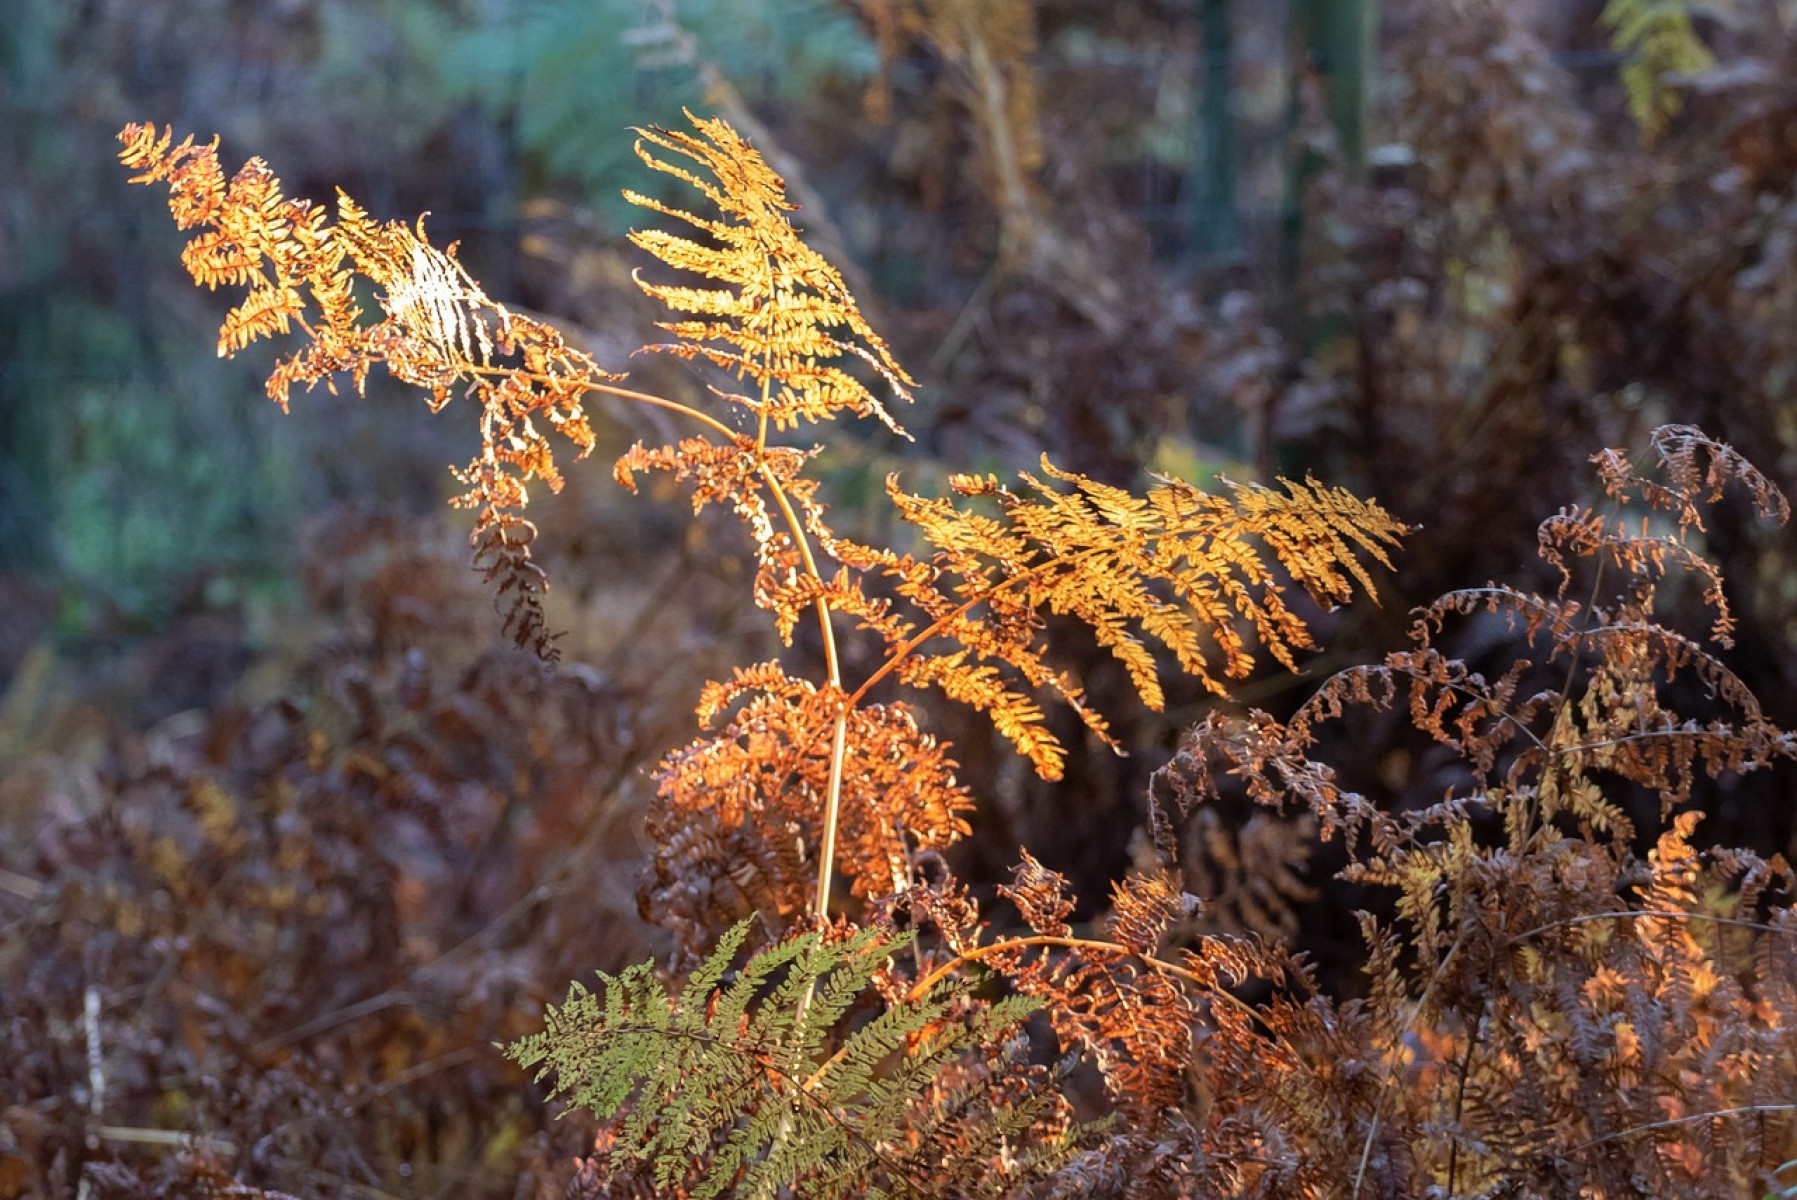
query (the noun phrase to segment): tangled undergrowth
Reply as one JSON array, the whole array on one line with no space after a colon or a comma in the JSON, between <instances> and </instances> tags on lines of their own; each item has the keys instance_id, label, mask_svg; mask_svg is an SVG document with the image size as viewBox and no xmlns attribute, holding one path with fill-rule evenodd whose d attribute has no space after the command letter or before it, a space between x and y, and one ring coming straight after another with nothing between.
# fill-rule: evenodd
<instances>
[{"instance_id":1,"label":"tangled undergrowth","mask_svg":"<svg viewBox=\"0 0 1797 1200\"><path fill-rule=\"evenodd\" d=\"M1263 656L1291 669L1312 645L1304 608L1368 594L1406 528L1378 505L1311 481L1206 492L1166 477L1139 495L1053 466L1010 482L956 475L946 499L886 489L911 543L867 546L836 532L796 427L854 415L901 427L864 375L904 400L911 381L830 266L799 237L779 177L726 123L694 117L692 131L642 130L639 156L705 198L708 215L632 196L686 230L631 239L684 278L640 284L672 313L660 351L714 369L709 398L694 401L630 389L543 322L505 309L417 228L288 199L257 159L227 181L215 149L134 125L121 135L139 182L166 182L198 283L249 289L221 331L221 354L285 333L303 338L269 378L271 397L384 369L445 405L476 406L482 448L456 475L475 514L474 552L526 657L482 659L446 689L408 652L383 679L336 678L331 706L246 713L182 763L148 763L116 787L102 817L57 831L61 869L4 947L18 971L81 954L108 997L62 973L6 994L10 1058L25 1065L2 1162L19 1193L209 1187L239 1195L401 1189L386 1167L430 1146L499 1136L418 1114L359 1137L357 1110L424 1073L453 1088L502 1089L502 1066L476 1046L496 1039L601 1124L583 1158L542 1134L518 1186L598 1196L1639 1196L1764 1194L1797 1154L1797 968L1788 863L1697 842L1696 795L1707 780L1797 758L1797 737L1776 727L1724 660L1734 618L1703 543L1707 508L1738 488L1765 520L1788 520L1786 500L1744 457L1691 426L1663 426L1638 458L1610 449L1592 458L1605 501L1563 508L1540 524L1540 554L1559 586L1541 593L1496 582L1451 592L1418 611L1409 648L1333 676L1287 721L1255 710L1208 719L1154 781L1140 866L1115 884L1106 919L1081 925L1065 879L1023 851L1012 882L985 898L957 879L946 857L977 811L925 703L936 694L978 710L1044 779L1060 775L1068 749L1044 720L1044 696L1070 706L1095 744L1109 735L1058 647L1081 635L1112 655L1150 708L1174 671L1224 696ZM687 424L687 436L621 456L619 482L662 471L743 522L756 560L750 596L794 653L733 671L699 695L700 737L662 757L646 824L653 858L637 904L673 937L672 959L603 974L530 1032L545 956L495 953L480 856L527 829L545 848L507 861L539 876L497 923L567 922L568 951L599 956L575 909L544 905L588 861L555 838L591 849L643 743L601 745L592 674L556 666L526 489L560 484L550 431L584 454L595 443L583 404L597 394L651 406ZM1299 883L1301 836L1220 832L1211 812L1236 791L1267 810L1263 829L1314 829L1347 857L1341 876L1367 896L1365 995L1333 997L1278 935ZM1312 758L1322 727L1390 712L1455 769L1438 803L1387 812ZM316 1037L346 1012L332 962L389 957L395 979L364 1006L408 1024L368 1042ZM1511 666L1483 676L1439 648L1446 628L1471 624L1511 647ZM252 1004L285 1006L291 1036L253 1040L239 1018ZM1711 615L1703 631L1662 624L1668 595L1694 591ZM271 939L291 977L270 982L242 946ZM105 1013L122 1005L169 1015L121 1038ZM473 861L457 898L418 863ZM214 1094L222 1061L248 1092ZM180 805L132 803L172 786Z\"/></svg>"}]
</instances>

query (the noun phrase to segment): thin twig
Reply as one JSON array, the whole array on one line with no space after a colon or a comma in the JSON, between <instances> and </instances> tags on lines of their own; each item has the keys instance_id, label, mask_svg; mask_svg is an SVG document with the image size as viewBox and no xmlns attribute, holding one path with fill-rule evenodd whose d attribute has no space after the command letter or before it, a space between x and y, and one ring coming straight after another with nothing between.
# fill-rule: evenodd
<instances>
[{"instance_id":1,"label":"thin twig","mask_svg":"<svg viewBox=\"0 0 1797 1200\"><path fill-rule=\"evenodd\" d=\"M1766 923L1701 913L1672 910L1620 910L1616 911L1584 914L1547 923L1511 936L1506 944L1511 944L1555 929L1604 920L1643 918L1698 921L1786 936L1797 936L1797 929L1781 927Z\"/></svg>"},{"instance_id":2,"label":"thin twig","mask_svg":"<svg viewBox=\"0 0 1797 1200\"><path fill-rule=\"evenodd\" d=\"M1590 1139L1570 1148L1566 1153L1579 1153L1603 1144L1640 1134L1716 1118L1759 1113L1797 1112L1797 1104L1767 1104L1763 1105L1747 1105L1686 1115L1681 1117L1638 1125Z\"/></svg>"}]
</instances>

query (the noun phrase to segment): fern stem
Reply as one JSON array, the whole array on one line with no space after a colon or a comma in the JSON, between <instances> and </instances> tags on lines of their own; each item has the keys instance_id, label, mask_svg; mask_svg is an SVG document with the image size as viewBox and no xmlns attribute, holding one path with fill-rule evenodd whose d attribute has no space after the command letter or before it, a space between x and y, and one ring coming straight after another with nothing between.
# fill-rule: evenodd
<instances>
[{"instance_id":1,"label":"fern stem","mask_svg":"<svg viewBox=\"0 0 1797 1200\"><path fill-rule=\"evenodd\" d=\"M1585 641L1595 630L1593 619L1596 613L1606 566L1605 560L1599 556L1595 563L1591 592L1581 616L1583 627L1560 644L1569 646L1567 672L1547 735L1548 739L1556 739L1563 719L1570 720L1574 687L1582 661ZM1539 806L1530 804L1523 812L1522 834L1517 849L1523 851L1531 847L1537 834L1551 827L1550 821L1544 821L1538 828L1531 824ZM1557 775L1564 774L1557 763L1550 769ZM1544 774L1543 785L1551 778Z\"/></svg>"},{"instance_id":2,"label":"fern stem","mask_svg":"<svg viewBox=\"0 0 1797 1200\"><path fill-rule=\"evenodd\" d=\"M1479 1014L1470 1027L1465 1053L1460 1064L1453 1114L1453 1131L1451 1135L1447 1179L1448 1194L1452 1197L1456 1193L1458 1163L1461 1141L1460 1132L1472 1062L1477 1045L1489 998L1481 998Z\"/></svg>"},{"instance_id":3,"label":"fern stem","mask_svg":"<svg viewBox=\"0 0 1797 1200\"><path fill-rule=\"evenodd\" d=\"M834 854L840 815L842 782L846 756L846 724L851 705L846 702L839 707L833 724L831 753L826 800L820 844L817 882L813 908L820 921L828 917L830 887L834 871Z\"/></svg>"},{"instance_id":4,"label":"fern stem","mask_svg":"<svg viewBox=\"0 0 1797 1200\"><path fill-rule=\"evenodd\" d=\"M813 908L818 920L828 919L829 888L834 870L835 844L840 818L841 793L845 760L847 715L857 701L850 697L839 704L833 726L831 758L820 839L818 877ZM822 578L803 524L771 467L764 460L759 470L793 534L794 542L808 574L821 583ZM842 690L841 668L828 601L820 596L815 602L829 687L840 696Z\"/></svg>"},{"instance_id":5,"label":"fern stem","mask_svg":"<svg viewBox=\"0 0 1797 1200\"><path fill-rule=\"evenodd\" d=\"M653 394L596 381L585 384L589 390L665 409L690 418L733 440L738 436L735 430L700 410L685 404ZM523 376L527 378L541 379L541 377Z\"/></svg>"},{"instance_id":6,"label":"fern stem","mask_svg":"<svg viewBox=\"0 0 1797 1200\"><path fill-rule=\"evenodd\" d=\"M848 698L848 707L854 707L880 682L888 676L907 658L926 642L942 633L949 625L994 596L1039 576L1052 568L1110 551L1110 546L1092 546L1050 557L983 590L932 622L918 633L893 649L887 658Z\"/></svg>"},{"instance_id":7,"label":"fern stem","mask_svg":"<svg viewBox=\"0 0 1797 1200\"><path fill-rule=\"evenodd\" d=\"M1358 1200L1365 1180L1382 1119L1384 1105L1398 1065L1388 1058L1361 1150L1349 1200ZM1466 929L1462 927L1451 945L1432 973L1427 984L1414 1002L1399 1034L1414 1028L1432 998L1437 987L1447 975L1448 966L1459 953L1466 939Z\"/></svg>"},{"instance_id":8,"label":"fern stem","mask_svg":"<svg viewBox=\"0 0 1797 1200\"><path fill-rule=\"evenodd\" d=\"M1797 936L1797 929L1777 926L1767 923L1695 912L1684 912L1673 910L1621 910L1617 911L1583 914L1544 924L1511 936L1506 944L1514 944L1528 938L1558 929L1597 921L1645 918L1650 919L1702 921L1718 925L1786 936Z\"/></svg>"},{"instance_id":9,"label":"fern stem","mask_svg":"<svg viewBox=\"0 0 1797 1200\"><path fill-rule=\"evenodd\" d=\"M588 391L604 394L672 411L702 424L733 441L740 435L735 430L700 410L679 402L657 395L594 380L582 380L579 385ZM513 368L469 364L469 374L521 379L550 386L566 386L567 380Z\"/></svg>"},{"instance_id":10,"label":"fern stem","mask_svg":"<svg viewBox=\"0 0 1797 1200\"><path fill-rule=\"evenodd\" d=\"M1257 1009L1226 991L1214 987L1211 982L1193 971L1154 956L1141 953L1115 942L1050 935L1031 935L1005 939L963 951L916 982L905 995L905 1003L915 1003L955 970L966 963L979 961L1000 953L1043 947L1098 951L1137 959L1156 973L1179 979L1195 987L1212 1000L1221 999L1261 1025L1266 1032L1279 1039L1278 1032Z\"/></svg>"},{"instance_id":11,"label":"fern stem","mask_svg":"<svg viewBox=\"0 0 1797 1200\"><path fill-rule=\"evenodd\" d=\"M1638 1125L1593 1138L1572 1147L1566 1152L1575 1154L1607 1143L1643 1133L1729 1116L1786 1112L1797 1112L1797 1104L1755 1104L1684 1115L1680 1117Z\"/></svg>"}]
</instances>

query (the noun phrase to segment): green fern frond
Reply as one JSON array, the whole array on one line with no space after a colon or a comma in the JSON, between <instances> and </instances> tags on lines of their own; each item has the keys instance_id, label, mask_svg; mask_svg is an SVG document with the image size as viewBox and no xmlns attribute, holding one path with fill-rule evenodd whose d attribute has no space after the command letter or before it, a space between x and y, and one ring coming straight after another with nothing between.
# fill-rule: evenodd
<instances>
[{"instance_id":1,"label":"green fern frond","mask_svg":"<svg viewBox=\"0 0 1797 1200\"><path fill-rule=\"evenodd\" d=\"M999 1195L1063 1162L1073 1151L1067 1136L1034 1139L1043 1150L1019 1163L1002 1143L1058 1113L1059 1094L1038 1070L1020 1064L1015 1034L1036 1004L1025 996L970 1004L966 981L945 981L920 997L900 1000L845 1035L845 1019L889 960L910 941L874 928L802 932L755 954L731 973L750 928L746 921L729 930L675 998L647 962L601 979L598 993L575 983L564 1006L546 1011L544 1031L509 1045L508 1057L555 1079L554 1093L612 1124L608 1166L615 1172L649 1170L657 1190L697 1197L773 1195L788 1187L807 1197ZM1014 1076L1030 1086L1004 1088Z\"/></svg>"},{"instance_id":2,"label":"green fern frond","mask_svg":"<svg viewBox=\"0 0 1797 1200\"><path fill-rule=\"evenodd\" d=\"M1684 0L1608 0L1599 20L1609 29L1611 48L1624 56L1619 74L1627 95L1629 109L1647 142L1658 137L1681 108L1683 102L1671 83L1672 77L1705 71L1714 65L1714 57L1696 33L1692 23L1692 12L1703 6Z\"/></svg>"}]
</instances>

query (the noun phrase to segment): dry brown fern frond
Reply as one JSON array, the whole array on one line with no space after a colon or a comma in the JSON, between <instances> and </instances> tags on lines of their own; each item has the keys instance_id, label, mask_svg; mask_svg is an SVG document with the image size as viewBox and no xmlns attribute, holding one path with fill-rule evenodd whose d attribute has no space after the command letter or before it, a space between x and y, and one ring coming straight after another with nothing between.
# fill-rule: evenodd
<instances>
[{"instance_id":1,"label":"dry brown fern frond","mask_svg":"<svg viewBox=\"0 0 1797 1200\"><path fill-rule=\"evenodd\" d=\"M656 772L658 798L646 830L656 846L652 877L643 894L643 907L675 926L687 953L704 946L729 921L760 910L778 930L802 914L816 884L818 846L832 768L829 731L841 708L841 694L786 674L775 662L737 671L726 683L707 684L698 708L706 725L730 711L722 729L666 756ZM846 740L855 750L841 770L841 863L855 896L889 895L905 886L915 854L944 850L969 832L970 793L956 778L947 748L921 730L908 704L867 704L849 712Z\"/></svg>"},{"instance_id":2,"label":"dry brown fern frond","mask_svg":"<svg viewBox=\"0 0 1797 1200\"><path fill-rule=\"evenodd\" d=\"M1189 914L1194 900L1183 893L1168 873L1133 875L1117 884L1103 939L1111 947L1083 946L1071 953L1021 950L989 955L985 961L1003 972L1019 992L1038 998L1064 1047L1086 1051L1102 1074L1112 1102L1138 1124L1151 1127L1162 1114L1179 1109L1184 1101L1199 1001L1181 981L1154 968L1163 936L1174 920ZM1040 935L1068 937L1072 932L1055 910L1072 907L1065 897L1065 880L1025 855L1012 884L999 890L1023 911L1031 928Z\"/></svg>"},{"instance_id":3,"label":"dry brown fern frond","mask_svg":"<svg viewBox=\"0 0 1797 1200\"><path fill-rule=\"evenodd\" d=\"M842 708L841 694L789 676L777 663L737 670L731 680L707 685L698 707L703 723L725 720L722 729L667 755L657 769L658 798L646 830L656 846L652 876L642 894L643 907L674 927L689 954L723 927L751 911L765 914L770 928L782 928L802 914L816 887L817 855L832 770L831 729ZM889 894L905 888L915 855L943 851L967 833L972 800L943 744L920 729L913 709L901 704L860 706L847 713L846 743L855 749L840 769L840 839L842 868L857 898Z\"/></svg>"},{"instance_id":4,"label":"dry brown fern frond","mask_svg":"<svg viewBox=\"0 0 1797 1200\"><path fill-rule=\"evenodd\" d=\"M1419 611L1411 649L1334 677L1285 725L1257 712L1246 722L1215 719L1196 733L1156 796L1178 814L1216 795L1233 776L1254 800L1278 806L1297 801L1319 816L1324 833L1346 832L1351 863L1341 877L1391 897L1390 920L1363 917L1371 991L1362 1005L1343 1008L1316 1001L1267 1013L1283 1044L1303 1049L1275 1072L1232 1059L1233 1072L1208 1073L1231 1132L1214 1122L1202 1146L1275 1155L1295 1165L1277 1193L1257 1181L1244 1194L1416 1195L1581 1194L1612 1196L1758 1193L1797 1142L1789 1096L1797 1074L1797 997L1790 972L1796 880L1782 858L1695 847L1689 803L1699 780L1797 758L1797 736L1776 727L1709 644L1662 624L1658 594L1684 571L1720 615L1720 578L1701 553L1702 510L1730 481L1743 483L1763 516L1785 517L1784 500L1735 452L1684 426L1655 434L1647 472L1612 450L1593 458L1612 501L1671 516L1673 529L1661 533L1635 515L1568 509L1542 524L1542 554L1563 576L1556 595L1540 595L1496 584L1451 593ZM1463 778L1434 806L1393 815L1378 813L1308 756L1325 726L1362 707L1403 712L1414 729L1454 756ZM1494 679L1477 674L1436 646L1447 621L1486 613L1505 617L1521 646L1516 664ZM1333 1045L1319 1023L1357 1029L1360 1047ZM1665 823L1646 855L1637 849L1638 824ZM1644 813L1635 788L1658 801ZM1163 811L1163 841L1177 814Z\"/></svg>"},{"instance_id":5,"label":"dry brown fern frond","mask_svg":"<svg viewBox=\"0 0 1797 1200\"><path fill-rule=\"evenodd\" d=\"M1022 926L1001 931L989 925L965 887L943 873L882 901L873 908L874 922L920 932L914 968L895 963L880 984L890 1001L914 996L976 964L996 972L1008 988L1035 1000L1064 1051L1081 1055L1097 1069L1111 1105L1126 1118L1107 1149L1096 1154L1061 1183L1110 1170L1126 1159L1165 1158L1194 1132L1188 1122L1198 1086L1212 1069L1251 1078L1301 1078L1306 1039L1341 1050L1361 1026L1312 998L1316 986L1305 965L1272 942L1233 936L1203 936L1178 951L1162 947L1174 931L1201 917L1202 904L1166 869L1134 873L1115 886L1110 915L1091 933L1080 933L1070 921L1074 906L1064 878L1023 851L1012 882L998 890L1022 917ZM1235 994L1243 985L1275 989L1274 999L1257 1010ZM1164 1162L1173 1177L1196 1179L1188 1164L1175 1170ZM1155 1196L1179 1193L1151 1189L1116 1194Z\"/></svg>"},{"instance_id":6,"label":"dry brown fern frond","mask_svg":"<svg viewBox=\"0 0 1797 1200\"><path fill-rule=\"evenodd\" d=\"M562 487L547 432L560 433L583 457L594 445L583 398L596 384L615 379L544 323L512 312L487 297L454 254L431 245L422 228L374 220L349 197L339 192L337 221L309 201L286 198L265 163L253 157L228 183L218 162L217 144L173 143L172 132L134 123L121 132L123 164L140 169L133 182L166 182L177 227L200 228L182 255L197 283L250 289L220 327L219 354L229 357L258 339L300 332L306 344L279 361L267 381L268 394L285 409L295 385L335 387L336 376L345 374L359 393L377 363L401 381L427 390L434 411L461 393L480 405L481 451L455 475L466 489L453 503L477 510L472 540L477 565L505 601L508 632L549 658L554 644L542 613L543 573L531 559L536 528L522 515L531 481ZM359 275L378 288L379 319L371 319L355 302L354 280Z\"/></svg>"}]
</instances>

